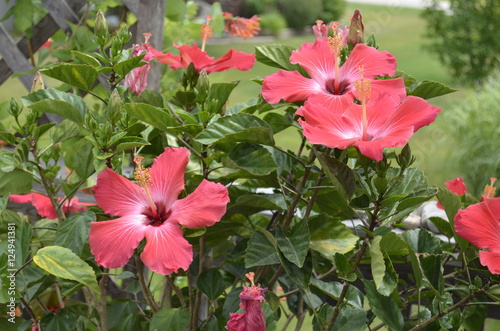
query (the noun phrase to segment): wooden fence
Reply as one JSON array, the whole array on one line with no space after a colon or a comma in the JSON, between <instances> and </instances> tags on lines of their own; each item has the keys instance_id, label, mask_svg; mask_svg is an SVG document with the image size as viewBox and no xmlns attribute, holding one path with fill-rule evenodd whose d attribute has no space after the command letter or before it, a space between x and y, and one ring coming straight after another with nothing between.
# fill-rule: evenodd
<instances>
[{"instance_id":1,"label":"wooden fence","mask_svg":"<svg viewBox=\"0 0 500 331\"><path fill-rule=\"evenodd\" d=\"M31 39L24 37L16 41L11 35L4 24L0 21L0 54L2 58L0 62L0 86L14 73L24 73L18 77L29 92L34 78L34 73L26 73L34 68L28 58L60 29L66 32L70 31L69 23L78 23L80 19L78 14L86 6L91 4L84 0L41 0L48 13L33 28ZM137 18L137 23L130 27L135 44L143 42L143 32L153 33L150 42L158 49L162 49L163 33L163 24L166 7L166 0L161 1L155 0L122 0L125 5ZM160 74L159 68L152 67L150 72L148 84L149 89L158 89Z\"/></svg>"}]
</instances>

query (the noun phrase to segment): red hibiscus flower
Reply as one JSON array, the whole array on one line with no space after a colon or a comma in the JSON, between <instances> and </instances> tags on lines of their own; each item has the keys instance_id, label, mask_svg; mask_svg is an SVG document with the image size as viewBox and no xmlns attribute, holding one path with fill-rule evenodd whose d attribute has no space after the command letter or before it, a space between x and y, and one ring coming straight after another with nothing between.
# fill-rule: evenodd
<instances>
[{"instance_id":1,"label":"red hibiscus flower","mask_svg":"<svg viewBox=\"0 0 500 331\"><path fill-rule=\"evenodd\" d=\"M177 272L180 267L186 271L193 259L192 247L183 236L181 226L188 228L196 228L210 226L219 221L226 211L226 206L229 201L227 188L220 184L203 180L193 193L182 199L176 199L184 187L184 170L189 161L189 151L185 148L171 148L167 147L163 153L157 157L150 169L144 169L140 164L141 159L136 160L137 166L135 173L136 184L107 168L100 173L94 190L97 203L106 213L120 217L112 220L91 223L89 240L91 249L98 264L108 268L117 268L125 265L142 239L146 238L146 244L140 258L148 268L155 272L165 275Z\"/></svg>"},{"instance_id":2,"label":"red hibiscus flower","mask_svg":"<svg viewBox=\"0 0 500 331\"><path fill-rule=\"evenodd\" d=\"M161 63L167 64L174 70L181 68L187 69L192 62L198 72L205 70L207 74L214 72L219 72L231 69L237 69L243 71L251 70L255 62L255 54L249 54L232 49L220 58L216 60L212 57L208 56L206 52L198 48L197 43L192 46L184 45L180 46L175 44L173 45L179 50L180 54L179 56L168 53L164 54L154 49L150 49L157 61Z\"/></svg>"},{"instance_id":3,"label":"red hibiscus flower","mask_svg":"<svg viewBox=\"0 0 500 331\"><path fill-rule=\"evenodd\" d=\"M146 53L142 59L144 61L148 62L148 63L140 67L134 69L127 74L123 82L124 86L129 88L131 92L138 96L146 89L147 85L147 79L150 66L149 62L155 57L151 51L152 48L148 42L149 38L151 37L151 33L144 33L145 43L141 45L135 45L133 50L132 57L138 56L145 52Z\"/></svg>"},{"instance_id":4,"label":"red hibiscus flower","mask_svg":"<svg viewBox=\"0 0 500 331\"><path fill-rule=\"evenodd\" d=\"M244 290L240 294L240 307L245 311L242 313L230 313L230 319L226 326L229 331L265 331L266 327L262 308L260 302L265 301L264 294L267 288L262 288L259 286L255 286L254 281L254 274L252 272L246 275L252 283L251 287L243 286Z\"/></svg>"},{"instance_id":5,"label":"red hibiscus flower","mask_svg":"<svg viewBox=\"0 0 500 331\"><path fill-rule=\"evenodd\" d=\"M30 193L32 194L20 195L10 195L9 200L16 203L31 203L36 209L38 214L44 218L53 219L57 219L57 215L55 211L49 198L46 196L39 193ZM79 202L78 198L75 197L70 200L65 200L63 207L63 212L66 214L72 212L78 212L87 210L87 206L95 205L95 203L91 203ZM61 202L64 200L59 197L58 201Z\"/></svg>"},{"instance_id":6,"label":"red hibiscus flower","mask_svg":"<svg viewBox=\"0 0 500 331\"><path fill-rule=\"evenodd\" d=\"M479 258L482 265L487 267L491 273L500 274L500 198L486 198L484 201L470 206L463 210L459 210L455 217L454 225L456 233L480 249L486 249L479 251Z\"/></svg>"},{"instance_id":7,"label":"red hibiscus flower","mask_svg":"<svg viewBox=\"0 0 500 331\"><path fill-rule=\"evenodd\" d=\"M262 89L262 95L265 100L273 105L282 99L287 102L305 101L312 95L318 95L326 106L345 108L355 100L355 82L360 76L360 66L364 66L364 78L371 80L372 99L382 92L387 92L399 98L403 98L406 94L403 78L380 80L373 79L380 75L387 75L391 76L395 75L396 61L394 56L385 51L381 52L374 48L363 44L357 44L344 64L340 67L339 60L340 52L343 46L343 36L338 32L328 40L322 38L313 43L304 43L298 51L293 51L290 59L291 63L300 65L306 71L310 78L305 77L297 71L289 71L281 70L264 78ZM317 35L321 36L325 33L317 29Z\"/></svg>"},{"instance_id":8,"label":"red hibiscus flower","mask_svg":"<svg viewBox=\"0 0 500 331\"><path fill-rule=\"evenodd\" d=\"M417 130L433 122L440 110L419 97L408 96L400 103L387 93L382 93L377 98L361 104L351 103L347 109L324 105L321 98L314 95L303 106L298 109L297 114L303 116L305 120L299 120L305 136L311 143L325 145L331 148L347 149L350 145L357 147L362 154L377 161L382 160L384 147L403 146Z\"/></svg>"},{"instance_id":9,"label":"red hibiscus flower","mask_svg":"<svg viewBox=\"0 0 500 331\"><path fill-rule=\"evenodd\" d=\"M453 179L444 183L445 186L452 192L457 194L461 196L468 192L467 188L464 182L463 178L459 177L454 179Z\"/></svg>"}]
</instances>

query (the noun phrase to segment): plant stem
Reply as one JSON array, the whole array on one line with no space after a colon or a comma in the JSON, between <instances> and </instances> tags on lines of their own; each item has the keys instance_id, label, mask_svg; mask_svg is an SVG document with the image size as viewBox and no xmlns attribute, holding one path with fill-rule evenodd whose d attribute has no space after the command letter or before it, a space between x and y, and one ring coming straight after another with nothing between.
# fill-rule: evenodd
<instances>
[{"instance_id":1,"label":"plant stem","mask_svg":"<svg viewBox=\"0 0 500 331\"><path fill-rule=\"evenodd\" d=\"M137 276L139 281L146 300L146 301L151 308L154 314L160 310L154 301L152 294L146 282L144 277L142 261L136 256L135 255L135 260L137 268Z\"/></svg>"}]
</instances>

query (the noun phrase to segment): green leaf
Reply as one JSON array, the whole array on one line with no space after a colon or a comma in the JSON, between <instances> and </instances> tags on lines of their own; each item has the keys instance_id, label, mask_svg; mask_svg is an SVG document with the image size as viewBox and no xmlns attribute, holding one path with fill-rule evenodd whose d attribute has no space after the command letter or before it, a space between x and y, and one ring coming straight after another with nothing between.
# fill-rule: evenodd
<instances>
[{"instance_id":1,"label":"green leaf","mask_svg":"<svg viewBox=\"0 0 500 331\"><path fill-rule=\"evenodd\" d=\"M352 196L354 194L356 182L353 170L345 164L334 158L325 154L318 152L315 149L315 153L322 166L323 169L331 181L335 188L345 200L349 200Z\"/></svg>"},{"instance_id":2,"label":"green leaf","mask_svg":"<svg viewBox=\"0 0 500 331\"><path fill-rule=\"evenodd\" d=\"M381 295L377 290L374 281L363 281L365 286L366 294L369 304L374 314L392 330L402 330L404 325L404 320L400 310L395 300L389 299L385 296Z\"/></svg>"},{"instance_id":3,"label":"green leaf","mask_svg":"<svg viewBox=\"0 0 500 331\"><path fill-rule=\"evenodd\" d=\"M450 227L453 232L455 240L459 245L461 250L465 251L470 244L464 239L457 235L454 229L454 220L455 216L458 211L462 206L461 200L459 196L446 188L441 188L437 195L438 199L444 208L449 221Z\"/></svg>"},{"instance_id":4,"label":"green leaf","mask_svg":"<svg viewBox=\"0 0 500 331\"><path fill-rule=\"evenodd\" d=\"M13 155L14 163L14 167L18 167L22 165L26 162L28 161L30 148L31 148L31 142L29 138L25 138L19 143L18 143L16 147Z\"/></svg>"},{"instance_id":5,"label":"green leaf","mask_svg":"<svg viewBox=\"0 0 500 331\"><path fill-rule=\"evenodd\" d=\"M439 217L430 217L429 220L435 225L439 232L439 233L444 235L449 238L453 238L454 232L449 222Z\"/></svg>"},{"instance_id":6,"label":"green leaf","mask_svg":"<svg viewBox=\"0 0 500 331\"><path fill-rule=\"evenodd\" d=\"M291 64L289 59L294 49L294 47L277 44L271 45L264 45L255 47L256 51L256 59L257 61L269 66L290 71L302 69L301 67L295 64Z\"/></svg>"},{"instance_id":7,"label":"green leaf","mask_svg":"<svg viewBox=\"0 0 500 331\"><path fill-rule=\"evenodd\" d=\"M428 99L436 97L455 92L458 90L453 88L452 88L443 84L439 82L423 80L422 82L410 85L409 90L411 91L407 94L423 98L424 99Z\"/></svg>"},{"instance_id":8,"label":"green leaf","mask_svg":"<svg viewBox=\"0 0 500 331\"><path fill-rule=\"evenodd\" d=\"M280 250L283 254L287 260L291 262L300 268L303 265L309 249L309 231L306 220L302 220L302 221L296 224L291 230L288 237L287 237L283 228L281 225L278 226L276 236L277 243Z\"/></svg>"},{"instance_id":9,"label":"green leaf","mask_svg":"<svg viewBox=\"0 0 500 331\"><path fill-rule=\"evenodd\" d=\"M144 139L139 137L135 137L127 136L128 137L124 137L120 138L117 142L117 145L115 149L115 153L120 153L129 149L135 148L151 144L146 140Z\"/></svg>"},{"instance_id":10,"label":"green leaf","mask_svg":"<svg viewBox=\"0 0 500 331\"><path fill-rule=\"evenodd\" d=\"M300 268L286 259L281 253L278 253L281 263L288 276L292 281L303 289L307 289L311 278L312 272L312 259L309 254L309 256L307 256L303 264Z\"/></svg>"},{"instance_id":11,"label":"green leaf","mask_svg":"<svg viewBox=\"0 0 500 331\"><path fill-rule=\"evenodd\" d=\"M16 139L14 135L13 134L8 132L3 131L1 132L0 133L0 140L1 140L9 144L13 145L16 143Z\"/></svg>"},{"instance_id":12,"label":"green leaf","mask_svg":"<svg viewBox=\"0 0 500 331\"><path fill-rule=\"evenodd\" d=\"M94 57L90 55L74 50L72 50L71 53L72 53L78 58L87 64L95 68L100 67L101 65L99 61Z\"/></svg>"},{"instance_id":13,"label":"green leaf","mask_svg":"<svg viewBox=\"0 0 500 331\"><path fill-rule=\"evenodd\" d=\"M68 103L78 110L81 115L83 116L87 110L87 106L84 100L76 94L64 92L53 88L47 89L42 89L35 92L31 93L26 96L20 97L24 105L28 106L33 103L40 101L49 99L52 100L64 101Z\"/></svg>"},{"instance_id":14,"label":"green leaf","mask_svg":"<svg viewBox=\"0 0 500 331\"><path fill-rule=\"evenodd\" d=\"M18 169L14 169L13 171L7 172L0 171L0 195L15 194L22 194L30 192L32 188L33 178L31 174L22 170Z\"/></svg>"},{"instance_id":15,"label":"green leaf","mask_svg":"<svg viewBox=\"0 0 500 331\"><path fill-rule=\"evenodd\" d=\"M210 300L214 300L218 298L222 294L226 288L226 284L220 271L215 268L211 268L203 271L200 275L197 281L197 286Z\"/></svg>"},{"instance_id":16,"label":"green leaf","mask_svg":"<svg viewBox=\"0 0 500 331\"><path fill-rule=\"evenodd\" d=\"M78 124L83 124L85 114L76 108L72 105L64 101L46 99L41 101L36 102L29 105L29 108L41 112L53 113L57 115L61 116L74 122Z\"/></svg>"},{"instance_id":17,"label":"green leaf","mask_svg":"<svg viewBox=\"0 0 500 331\"><path fill-rule=\"evenodd\" d=\"M239 113L233 115L221 117L217 120L208 124L207 128L200 133L196 138L197 141L207 145L215 143L236 142L246 142L267 145L274 145L273 132L266 122L254 115L243 113Z\"/></svg>"},{"instance_id":18,"label":"green leaf","mask_svg":"<svg viewBox=\"0 0 500 331\"><path fill-rule=\"evenodd\" d=\"M19 216L16 212L6 209L2 213L0 218L4 233L10 232L8 237L6 236L4 240L0 240L0 255L7 254L9 257L7 265L9 269L19 269L27 260L29 253L32 234L32 228L30 223ZM9 248L9 244L13 244L14 248ZM14 242L9 241L14 236ZM14 256L14 260L12 260L11 256Z\"/></svg>"},{"instance_id":19,"label":"green leaf","mask_svg":"<svg viewBox=\"0 0 500 331\"><path fill-rule=\"evenodd\" d=\"M150 323L149 327L149 331L158 331L162 330L177 331L184 331L188 327L190 318L189 310L185 308L165 308L154 315Z\"/></svg>"},{"instance_id":20,"label":"green leaf","mask_svg":"<svg viewBox=\"0 0 500 331\"><path fill-rule=\"evenodd\" d=\"M80 135L80 133L79 128L77 124L69 120L63 120L56 128L51 137L51 140L53 144L64 141L64 140Z\"/></svg>"},{"instance_id":21,"label":"green leaf","mask_svg":"<svg viewBox=\"0 0 500 331\"><path fill-rule=\"evenodd\" d=\"M257 266L279 264L280 260L277 253L277 245L276 241L270 241L270 236L272 239L272 235L269 232L267 237L263 232L257 231L251 237L246 250L245 259L245 268L251 268Z\"/></svg>"},{"instance_id":22,"label":"green leaf","mask_svg":"<svg viewBox=\"0 0 500 331\"><path fill-rule=\"evenodd\" d=\"M343 285L338 282L326 282L313 277L311 279L311 283L320 290L335 300L339 299L342 292ZM354 286L349 286L345 298L349 304L359 309L363 309L364 303L364 295L359 289Z\"/></svg>"},{"instance_id":23,"label":"green leaf","mask_svg":"<svg viewBox=\"0 0 500 331\"><path fill-rule=\"evenodd\" d=\"M384 296L388 296L388 294L380 292L380 288L382 284L385 275L386 267L384 260L384 257L380 248L380 240L383 238L380 236L375 236L372 241L369 252L370 252L371 262L371 269L374 282L378 291Z\"/></svg>"},{"instance_id":24,"label":"green leaf","mask_svg":"<svg viewBox=\"0 0 500 331\"><path fill-rule=\"evenodd\" d=\"M267 175L276 170L278 167L274 160L273 156L267 149L260 145L249 143L240 143L233 148L227 155L238 167L247 171L255 175Z\"/></svg>"},{"instance_id":25,"label":"green leaf","mask_svg":"<svg viewBox=\"0 0 500 331\"><path fill-rule=\"evenodd\" d=\"M57 232L54 244L60 246L68 248L80 257L84 246L88 239L90 227L90 223L96 220L95 214L91 212L83 212L82 214L76 215L62 222L57 231Z\"/></svg>"},{"instance_id":26,"label":"green leaf","mask_svg":"<svg viewBox=\"0 0 500 331\"><path fill-rule=\"evenodd\" d=\"M240 195L234 203L228 209L226 213L226 217L236 214L250 215L266 210L284 210L287 206L282 194L246 194L244 195Z\"/></svg>"},{"instance_id":27,"label":"green leaf","mask_svg":"<svg viewBox=\"0 0 500 331\"><path fill-rule=\"evenodd\" d=\"M409 247L406 241L401 238L401 235L391 232L382 237L382 239L380 242L380 248L388 254L393 255L400 256L409 254Z\"/></svg>"},{"instance_id":28,"label":"green leaf","mask_svg":"<svg viewBox=\"0 0 500 331\"><path fill-rule=\"evenodd\" d=\"M48 76L59 80L65 83L69 84L85 91L90 91L95 81L97 80L98 74L97 70L91 66L86 64L76 64L58 63L39 70L44 74Z\"/></svg>"},{"instance_id":29,"label":"green leaf","mask_svg":"<svg viewBox=\"0 0 500 331\"><path fill-rule=\"evenodd\" d=\"M331 330L332 331L341 331L345 330L354 331L365 331L367 326L366 321L366 314L361 308L357 308L348 306L342 306L339 314Z\"/></svg>"},{"instance_id":30,"label":"green leaf","mask_svg":"<svg viewBox=\"0 0 500 331\"><path fill-rule=\"evenodd\" d=\"M123 105L124 108L130 115L135 117L142 121L151 125L162 131L170 131L178 126L176 121L169 113L164 110L160 108L156 107L143 103L128 103Z\"/></svg>"},{"instance_id":31,"label":"green leaf","mask_svg":"<svg viewBox=\"0 0 500 331\"><path fill-rule=\"evenodd\" d=\"M320 253L329 260L333 260L336 252L343 254L352 250L359 238L359 237L355 235L338 219L325 214L320 214L319 216L311 217L309 221L309 228L311 241L310 248Z\"/></svg>"},{"instance_id":32,"label":"green leaf","mask_svg":"<svg viewBox=\"0 0 500 331\"><path fill-rule=\"evenodd\" d=\"M79 177L83 179L87 178L95 171L93 155L93 145L89 141L83 138L75 142L67 140L68 146L65 145L66 154L65 155L65 163L68 168L74 170Z\"/></svg>"},{"instance_id":33,"label":"green leaf","mask_svg":"<svg viewBox=\"0 0 500 331\"><path fill-rule=\"evenodd\" d=\"M5 172L5 173L10 172L14 170L14 153L11 152L5 149L0 149L0 171Z\"/></svg>"},{"instance_id":34,"label":"green leaf","mask_svg":"<svg viewBox=\"0 0 500 331\"><path fill-rule=\"evenodd\" d=\"M133 57L129 59L119 62L113 66L113 68L114 72L118 74L123 77L124 77L133 69L147 64L147 62L141 60L146 54L145 52L137 56Z\"/></svg>"},{"instance_id":35,"label":"green leaf","mask_svg":"<svg viewBox=\"0 0 500 331\"><path fill-rule=\"evenodd\" d=\"M210 86L210 92L207 100L211 100L210 109L206 109L212 114L217 113L221 113L222 108L226 103L233 89L238 85L237 81L236 83L215 83Z\"/></svg>"},{"instance_id":36,"label":"green leaf","mask_svg":"<svg viewBox=\"0 0 500 331\"><path fill-rule=\"evenodd\" d=\"M38 250L36 254L33 258L33 261L41 268L53 275L62 278L76 281L88 287L100 297L100 290L97 282L95 273L93 269L76 255L70 249L58 246L48 246Z\"/></svg>"},{"instance_id":37,"label":"green leaf","mask_svg":"<svg viewBox=\"0 0 500 331\"><path fill-rule=\"evenodd\" d=\"M423 229L413 229L405 232L403 236L409 245L413 252L417 253L434 254L442 254L441 240L431 233Z\"/></svg>"},{"instance_id":38,"label":"green leaf","mask_svg":"<svg viewBox=\"0 0 500 331\"><path fill-rule=\"evenodd\" d=\"M264 117L264 121L266 121L272 129L275 134L284 130L289 127L293 125L293 117L288 114L283 115L278 113L272 112L268 112Z\"/></svg>"}]
</instances>

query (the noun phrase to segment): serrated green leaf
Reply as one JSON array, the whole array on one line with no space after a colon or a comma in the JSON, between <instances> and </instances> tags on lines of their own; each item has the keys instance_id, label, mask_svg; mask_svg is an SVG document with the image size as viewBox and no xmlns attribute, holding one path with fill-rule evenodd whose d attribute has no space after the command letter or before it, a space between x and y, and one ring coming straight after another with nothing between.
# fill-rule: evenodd
<instances>
[{"instance_id":1,"label":"serrated green leaf","mask_svg":"<svg viewBox=\"0 0 500 331\"><path fill-rule=\"evenodd\" d=\"M25 171L19 169L15 169L9 172L4 172L0 170L0 195L15 194L22 194L30 192L32 188L33 178L31 174Z\"/></svg>"},{"instance_id":2,"label":"serrated green leaf","mask_svg":"<svg viewBox=\"0 0 500 331\"><path fill-rule=\"evenodd\" d=\"M307 255L309 248L309 230L307 225L307 221L303 220L295 225L291 230L287 237L282 226L278 226L276 236L276 240L279 248L287 260L291 262L300 268L303 264Z\"/></svg>"},{"instance_id":3,"label":"serrated green leaf","mask_svg":"<svg viewBox=\"0 0 500 331\"><path fill-rule=\"evenodd\" d=\"M380 243L380 248L388 254L397 256L406 255L409 253L409 247L407 243L401 238L401 234L400 236L393 232L384 235Z\"/></svg>"},{"instance_id":4,"label":"serrated green leaf","mask_svg":"<svg viewBox=\"0 0 500 331\"><path fill-rule=\"evenodd\" d=\"M32 109L43 113L44 112L53 113L63 117L72 121L78 124L83 124L85 113L76 108L72 105L64 101L47 99L30 104L28 107Z\"/></svg>"},{"instance_id":5,"label":"serrated green leaf","mask_svg":"<svg viewBox=\"0 0 500 331\"><path fill-rule=\"evenodd\" d=\"M74 253L70 249L58 246L48 246L38 250L36 254L33 258L33 261L41 268L53 275L62 278L76 281L88 287L98 295L100 296L100 291L94 270Z\"/></svg>"},{"instance_id":6,"label":"serrated green leaf","mask_svg":"<svg viewBox=\"0 0 500 331\"><path fill-rule=\"evenodd\" d=\"M190 319L189 310L185 308L165 308L154 315L150 323L149 327L149 331L169 330L170 331L184 331L188 327Z\"/></svg>"},{"instance_id":7,"label":"serrated green leaf","mask_svg":"<svg viewBox=\"0 0 500 331\"><path fill-rule=\"evenodd\" d=\"M354 174L353 170L343 163L332 157L322 153L315 151L315 153L329 179L330 179L335 188L344 199L348 201L354 193L356 183Z\"/></svg>"},{"instance_id":8,"label":"serrated green leaf","mask_svg":"<svg viewBox=\"0 0 500 331\"><path fill-rule=\"evenodd\" d=\"M274 171L278 168L271 153L265 148L260 145L248 143L240 143L233 148L226 156L233 161L235 165L255 175L267 175Z\"/></svg>"},{"instance_id":9,"label":"serrated green leaf","mask_svg":"<svg viewBox=\"0 0 500 331\"><path fill-rule=\"evenodd\" d=\"M272 243L265 234L257 230L251 237L246 250L245 259L245 268L251 268L257 266L279 264L280 260L276 250L277 244L276 242Z\"/></svg>"},{"instance_id":10,"label":"serrated green leaf","mask_svg":"<svg viewBox=\"0 0 500 331\"><path fill-rule=\"evenodd\" d=\"M6 132L2 131L4 132L0 132L0 140L1 140L9 144L14 145L16 141L15 138L15 137L12 133Z\"/></svg>"},{"instance_id":11,"label":"serrated green leaf","mask_svg":"<svg viewBox=\"0 0 500 331\"><path fill-rule=\"evenodd\" d=\"M404 324L404 320L401 312L396 302L390 298L389 299L385 296L382 295L377 291L375 283L372 281L363 281L365 286L366 294L370 307L375 315L391 329L389 330L403 330Z\"/></svg>"},{"instance_id":12,"label":"serrated green leaf","mask_svg":"<svg viewBox=\"0 0 500 331\"><path fill-rule=\"evenodd\" d=\"M297 65L291 64L289 59L294 49L293 47L284 45L276 44L268 45L256 46L256 60L259 62L269 66L290 71L299 70L300 67Z\"/></svg>"},{"instance_id":13,"label":"serrated green leaf","mask_svg":"<svg viewBox=\"0 0 500 331\"><path fill-rule=\"evenodd\" d=\"M246 194L238 197L236 201L227 209L226 218L239 213L245 215L250 215L266 210L270 210L274 211L286 209L287 206L282 194Z\"/></svg>"},{"instance_id":14,"label":"serrated green leaf","mask_svg":"<svg viewBox=\"0 0 500 331\"><path fill-rule=\"evenodd\" d=\"M129 149L143 146L151 144L148 141L142 138L138 137L131 137L127 136L129 137L123 137L118 140L117 143L115 150L116 153L120 153L124 151Z\"/></svg>"},{"instance_id":15,"label":"serrated green leaf","mask_svg":"<svg viewBox=\"0 0 500 331\"><path fill-rule=\"evenodd\" d=\"M312 273L312 259L309 254L309 256L307 256L303 264L300 268L286 259L279 251L278 255L282 265L288 276L292 281L303 289L307 289Z\"/></svg>"},{"instance_id":16,"label":"serrated green leaf","mask_svg":"<svg viewBox=\"0 0 500 331\"><path fill-rule=\"evenodd\" d=\"M113 70L118 74L123 77L124 77L133 69L147 64L147 62L141 60L146 55L146 51L138 56L133 57L129 59L119 62L113 66Z\"/></svg>"},{"instance_id":17,"label":"serrated green leaf","mask_svg":"<svg viewBox=\"0 0 500 331\"><path fill-rule=\"evenodd\" d=\"M365 311L360 308L358 308L347 306L342 306L339 314L331 330L332 331L341 331L345 330L354 331L365 331L367 326L366 321L366 315Z\"/></svg>"},{"instance_id":18,"label":"serrated green leaf","mask_svg":"<svg viewBox=\"0 0 500 331\"><path fill-rule=\"evenodd\" d=\"M126 111L131 115L146 123L147 123L160 130L167 132L198 132L198 128L189 126L179 126L174 118L166 111L160 108L156 107L143 103L128 103L123 106Z\"/></svg>"},{"instance_id":19,"label":"serrated green leaf","mask_svg":"<svg viewBox=\"0 0 500 331\"><path fill-rule=\"evenodd\" d=\"M10 172L14 170L14 153L11 152L5 149L0 149L0 171L6 173Z\"/></svg>"},{"instance_id":20,"label":"serrated green leaf","mask_svg":"<svg viewBox=\"0 0 500 331\"><path fill-rule=\"evenodd\" d=\"M94 212L83 212L82 214L76 215L62 222L57 231L54 244L60 246L68 248L73 251L76 255L80 256L83 248L88 239L90 227L90 223L96 220Z\"/></svg>"},{"instance_id":21,"label":"serrated green leaf","mask_svg":"<svg viewBox=\"0 0 500 331\"><path fill-rule=\"evenodd\" d=\"M86 64L77 64L57 63L57 64L49 66L40 70L44 74L48 76L59 80L65 83L69 84L85 91L90 91L95 81L97 80L98 74L97 70L91 66Z\"/></svg>"},{"instance_id":22,"label":"serrated green leaf","mask_svg":"<svg viewBox=\"0 0 500 331\"><path fill-rule=\"evenodd\" d=\"M71 53L72 53L78 58L87 64L95 68L100 67L101 64L100 63L96 58L90 55L74 50L72 50Z\"/></svg>"},{"instance_id":23,"label":"serrated green leaf","mask_svg":"<svg viewBox=\"0 0 500 331\"><path fill-rule=\"evenodd\" d=\"M264 117L264 121L266 121L272 129L275 134L284 130L289 127L293 125L293 118L287 114L284 115L273 112L268 112Z\"/></svg>"},{"instance_id":24,"label":"serrated green leaf","mask_svg":"<svg viewBox=\"0 0 500 331\"><path fill-rule=\"evenodd\" d=\"M211 300L215 300L223 293L226 288L227 284L226 285L222 275L219 270L215 268L211 268L203 271L200 275L197 280L196 284L199 289Z\"/></svg>"},{"instance_id":25,"label":"serrated green leaf","mask_svg":"<svg viewBox=\"0 0 500 331\"><path fill-rule=\"evenodd\" d=\"M355 235L338 219L325 214L321 214L312 218L309 221L309 228L311 241L310 248L320 253L329 260L334 260L335 253L339 253L343 254L348 252L354 248L356 243L359 239L359 237Z\"/></svg>"},{"instance_id":26,"label":"serrated green leaf","mask_svg":"<svg viewBox=\"0 0 500 331\"><path fill-rule=\"evenodd\" d=\"M91 175L95 170L93 156L93 145L89 141L83 138L75 142L69 141L67 142L71 144L71 147L66 149L65 159L64 159L66 166L70 169L74 170L79 177L84 179Z\"/></svg>"},{"instance_id":27,"label":"serrated green leaf","mask_svg":"<svg viewBox=\"0 0 500 331\"><path fill-rule=\"evenodd\" d=\"M239 113L233 115L221 117L217 120L208 124L207 128L200 133L195 139L199 142L207 145L216 143L235 142L246 142L267 145L274 145L273 131L263 120L254 115L243 113Z\"/></svg>"},{"instance_id":28,"label":"serrated green leaf","mask_svg":"<svg viewBox=\"0 0 500 331\"><path fill-rule=\"evenodd\" d=\"M436 97L455 92L458 90L453 88L452 88L439 82L425 80L417 84L413 84L409 86L410 90L409 95L420 97L424 99L428 99Z\"/></svg>"},{"instance_id":29,"label":"serrated green leaf","mask_svg":"<svg viewBox=\"0 0 500 331\"><path fill-rule=\"evenodd\" d=\"M326 282L313 277L311 280L311 284L315 286L323 292L332 298L338 300L342 292L343 285L338 282ZM347 291L345 298L349 304L360 309L363 309L364 303L364 294L357 288L353 286L350 286Z\"/></svg>"},{"instance_id":30,"label":"serrated green leaf","mask_svg":"<svg viewBox=\"0 0 500 331\"><path fill-rule=\"evenodd\" d=\"M53 88L47 89L42 89L35 92L31 93L26 96L21 97L22 102L26 107L33 103L47 99L54 100L64 101L71 105L78 110L83 116L87 110L87 106L84 100L76 94L64 92Z\"/></svg>"}]
</instances>

